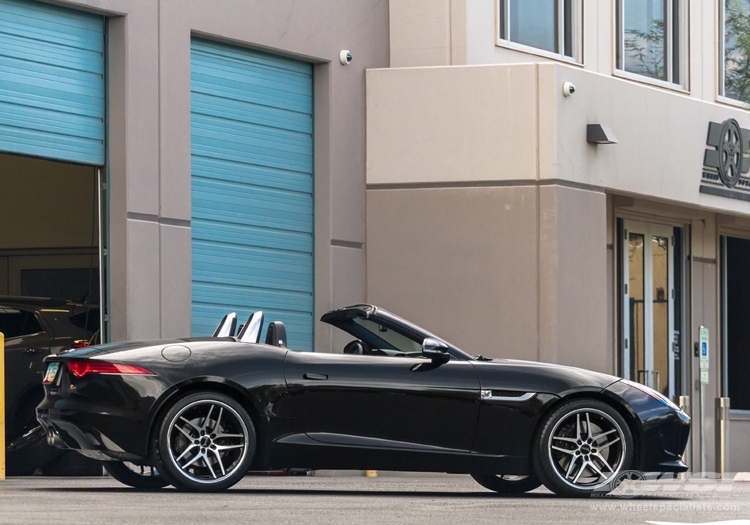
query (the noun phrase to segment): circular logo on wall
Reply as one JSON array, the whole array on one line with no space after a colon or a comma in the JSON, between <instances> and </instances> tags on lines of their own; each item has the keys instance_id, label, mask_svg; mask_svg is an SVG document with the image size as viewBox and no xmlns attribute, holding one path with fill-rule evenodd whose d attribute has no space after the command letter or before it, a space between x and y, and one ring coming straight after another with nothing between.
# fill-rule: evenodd
<instances>
[{"instance_id":1,"label":"circular logo on wall","mask_svg":"<svg viewBox=\"0 0 750 525\"><path fill-rule=\"evenodd\" d=\"M743 155L742 133L738 122L734 119L728 119L722 125L720 142L718 148L718 152L720 157L719 168L719 174L722 181L727 187L734 187L740 179Z\"/></svg>"}]
</instances>

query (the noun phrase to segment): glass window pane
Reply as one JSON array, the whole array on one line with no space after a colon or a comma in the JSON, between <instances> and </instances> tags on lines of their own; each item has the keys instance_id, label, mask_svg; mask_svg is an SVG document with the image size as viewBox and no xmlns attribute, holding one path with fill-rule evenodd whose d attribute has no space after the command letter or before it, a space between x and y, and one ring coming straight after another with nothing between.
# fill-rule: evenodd
<instances>
[{"instance_id":1,"label":"glass window pane","mask_svg":"<svg viewBox=\"0 0 750 525\"><path fill-rule=\"evenodd\" d=\"M510 32L509 39L514 42L553 52L558 52L558 30L556 0L509 0L509 18Z\"/></svg>"},{"instance_id":2,"label":"glass window pane","mask_svg":"<svg viewBox=\"0 0 750 525\"><path fill-rule=\"evenodd\" d=\"M665 7L664 0L623 0L623 35L624 57L623 70L661 80L666 80L665 53L666 36Z\"/></svg>"},{"instance_id":3,"label":"glass window pane","mask_svg":"<svg viewBox=\"0 0 750 525\"><path fill-rule=\"evenodd\" d=\"M646 366L645 359L645 283L644 234L630 233L628 237L629 301L627 316L628 314L630 319L630 331L628 335L630 342L630 360L631 368L629 377L644 383Z\"/></svg>"},{"instance_id":4,"label":"glass window pane","mask_svg":"<svg viewBox=\"0 0 750 525\"><path fill-rule=\"evenodd\" d=\"M747 271L747 262L750 258L750 240L732 237L728 237L726 247L726 281L725 286L726 300L727 354L726 359L728 390L732 409L750 410L750 300L750 275Z\"/></svg>"},{"instance_id":5,"label":"glass window pane","mask_svg":"<svg viewBox=\"0 0 750 525\"><path fill-rule=\"evenodd\" d=\"M736 100L747 101L750 94L750 0L725 0L724 7L724 78L723 95Z\"/></svg>"},{"instance_id":6,"label":"glass window pane","mask_svg":"<svg viewBox=\"0 0 750 525\"><path fill-rule=\"evenodd\" d=\"M669 238L661 236L652 236L652 291L653 313L653 363L648 382L649 386L658 390L663 394L669 396L669 360L671 356L671 338L669 332L669 298L670 294L669 281Z\"/></svg>"}]
</instances>

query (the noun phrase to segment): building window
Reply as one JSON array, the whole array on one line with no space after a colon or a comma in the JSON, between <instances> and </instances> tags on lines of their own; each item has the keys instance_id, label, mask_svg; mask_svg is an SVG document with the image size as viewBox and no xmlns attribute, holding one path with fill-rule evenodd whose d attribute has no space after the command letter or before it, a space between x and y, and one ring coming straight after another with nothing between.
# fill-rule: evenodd
<instances>
[{"instance_id":1,"label":"building window","mask_svg":"<svg viewBox=\"0 0 750 525\"><path fill-rule=\"evenodd\" d=\"M499 0L498 18L499 36L500 41L506 43L514 43L559 55L564 58L577 59L579 46L577 40L579 13L578 0Z\"/></svg>"},{"instance_id":2,"label":"building window","mask_svg":"<svg viewBox=\"0 0 750 525\"><path fill-rule=\"evenodd\" d=\"M617 0L617 68L622 71L682 86L684 77L683 66L685 42L685 0Z\"/></svg>"},{"instance_id":3,"label":"building window","mask_svg":"<svg viewBox=\"0 0 750 525\"><path fill-rule=\"evenodd\" d=\"M750 101L750 0L721 0L722 9L720 19L720 31L721 37L720 60L724 65L720 70L720 95L728 98L746 103Z\"/></svg>"}]
</instances>

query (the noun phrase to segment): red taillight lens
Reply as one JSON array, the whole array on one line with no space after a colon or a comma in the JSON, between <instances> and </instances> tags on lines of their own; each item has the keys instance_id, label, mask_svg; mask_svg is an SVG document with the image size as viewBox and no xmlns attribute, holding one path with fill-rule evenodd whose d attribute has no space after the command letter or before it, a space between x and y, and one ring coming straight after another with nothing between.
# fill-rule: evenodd
<instances>
[{"instance_id":1,"label":"red taillight lens","mask_svg":"<svg viewBox=\"0 0 750 525\"><path fill-rule=\"evenodd\" d=\"M73 349L82 348L90 346L89 342L85 340L78 340L74 341L71 347Z\"/></svg>"},{"instance_id":2,"label":"red taillight lens","mask_svg":"<svg viewBox=\"0 0 750 525\"><path fill-rule=\"evenodd\" d=\"M77 377L81 378L88 374L130 375L156 375L148 369L134 365L120 364L92 361L68 361L67 366L71 373Z\"/></svg>"}]
</instances>

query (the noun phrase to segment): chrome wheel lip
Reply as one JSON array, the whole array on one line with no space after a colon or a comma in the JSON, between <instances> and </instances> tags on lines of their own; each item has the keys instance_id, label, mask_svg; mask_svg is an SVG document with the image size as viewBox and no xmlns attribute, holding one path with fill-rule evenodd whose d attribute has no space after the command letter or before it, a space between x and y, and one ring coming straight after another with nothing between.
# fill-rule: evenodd
<instances>
[{"instance_id":1,"label":"chrome wheel lip","mask_svg":"<svg viewBox=\"0 0 750 525\"><path fill-rule=\"evenodd\" d=\"M167 446L169 459L180 475L196 483L207 485L217 484L224 481L235 474L240 465L242 465L248 453L249 445L249 433L246 425L243 419L237 411L227 404L221 401L212 399L195 400L182 408L171 420L169 424L169 429L167 433ZM186 471L180 464L175 456L175 452L172 447L172 439L173 433L180 418L189 410L196 407L198 405L213 405L224 410L229 412L239 425L242 432L243 448L242 453L238 459L234 462L234 467L229 470L225 471L225 474L212 479L208 479L195 476Z\"/></svg>"},{"instance_id":2,"label":"chrome wheel lip","mask_svg":"<svg viewBox=\"0 0 750 525\"><path fill-rule=\"evenodd\" d=\"M627 453L627 445L623 430L618 422L604 411L593 408L579 408L564 415L555 425L550 433L547 443L547 452L550 463L559 479L567 485L577 490L593 491L606 486L616 479L617 475L621 472ZM618 460L616 466L612 466L612 473L602 481L591 484L581 484L572 482L567 478L565 474L560 472L558 462L554 459L552 446L558 429L564 422L568 421L570 417L585 413L595 414L604 418L613 428L617 433L618 442L621 443L621 452Z\"/></svg>"}]
</instances>

